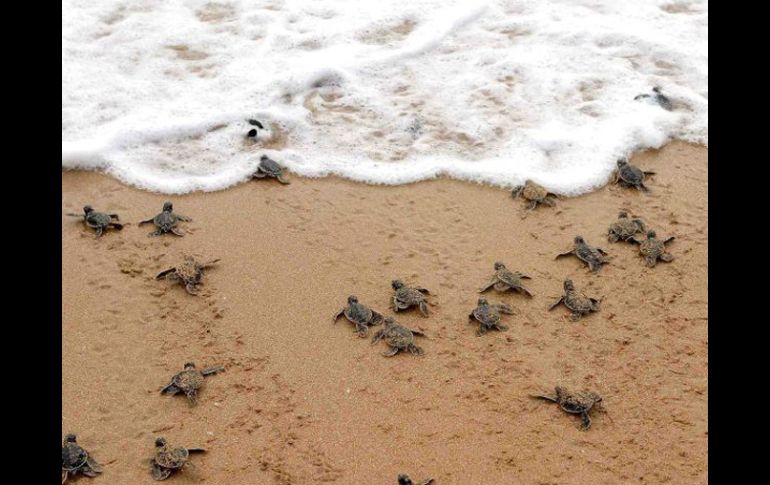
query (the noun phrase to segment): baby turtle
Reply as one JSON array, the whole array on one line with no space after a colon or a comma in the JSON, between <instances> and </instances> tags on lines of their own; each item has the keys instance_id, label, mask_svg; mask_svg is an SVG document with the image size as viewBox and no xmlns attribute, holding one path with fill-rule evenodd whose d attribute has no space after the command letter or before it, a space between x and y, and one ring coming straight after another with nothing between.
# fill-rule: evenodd
<instances>
[{"instance_id":1,"label":"baby turtle","mask_svg":"<svg viewBox=\"0 0 770 485\"><path fill-rule=\"evenodd\" d=\"M418 330L414 330L399 324L391 317L384 318L384 328L375 333L372 340L372 345L376 344L379 340L384 339L391 348L390 350L381 354L387 357L393 356L401 350L408 351L416 355L423 355L424 351L415 344L415 336L424 336L424 333Z\"/></svg>"},{"instance_id":2,"label":"baby turtle","mask_svg":"<svg viewBox=\"0 0 770 485\"><path fill-rule=\"evenodd\" d=\"M616 222L612 223L609 227L608 232L608 239L610 242L625 241L629 241L638 234L643 234L646 230L644 222L638 218L630 219L628 213L625 211L621 211Z\"/></svg>"},{"instance_id":3,"label":"baby turtle","mask_svg":"<svg viewBox=\"0 0 770 485\"><path fill-rule=\"evenodd\" d=\"M527 209L531 210L535 209L540 204L550 206L554 206L558 195L549 192L543 187L530 180L526 180L524 185L513 188L512 195L514 199L520 196L530 202Z\"/></svg>"},{"instance_id":4,"label":"baby turtle","mask_svg":"<svg viewBox=\"0 0 770 485\"><path fill-rule=\"evenodd\" d=\"M253 119L248 119L250 120L247 120L250 125L257 127L257 128L251 129L247 134L247 136L252 138L257 136L257 129L265 130L263 124L257 120Z\"/></svg>"},{"instance_id":5,"label":"baby turtle","mask_svg":"<svg viewBox=\"0 0 770 485\"><path fill-rule=\"evenodd\" d=\"M582 419L581 429L588 430L591 425L591 420L589 414L592 408L596 405L602 402L602 399L598 394L590 392L570 392L564 388L557 386L555 389L555 396L541 395L530 395L534 398L547 400L558 404L564 412L571 414L580 414Z\"/></svg>"},{"instance_id":6,"label":"baby turtle","mask_svg":"<svg viewBox=\"0 0 770 485\"><path fill-rule=\"evenodd\" d=\"M600 299L590 298L581 293L576 290L572 281L568 279L563 283L564 291L564 295L557 301L549 307L549 311L554 309L560 304L564 304L572 313L570 317L571 321L577 321L584 315L599 311L600 307Z\"/></svg>"},{"instance_id":7,"label":"baby turtle","mask_svg":"<svg viewBox=\"0 0 770 485\"><path fill-rule=\"evenodd\" d=\"M156 449L155 454L151 461L151 472L153 479L159 481L166 480L172 473L192 464L188 460L190 453L205 452L205 449L195 448L171 447L163 437L158 437L155 442Z\"/></svg>"},{"instance_id":8,"label":"baby turtle","mask_svg":"<svg viewBox=\"0 0 770 485\"><path fill-rule=\"evenodd\" d=\"M652 175L656 172L648 171L644 171L637 167L628 163L625 159L619 159L617 162L617 168L614 175L614 182L626 187L636 187L639 191L649 192L649 190L643 183L646 176Z\"/></svg>"},{"instance_id":9,"label":"baby turtle","mask_svg":"<svg viewBox=\"0 0 770 485\"><path fill-rule=\"evenodd\" d=\"M352 295L348 297L348 305L335 314L333 318L334 324L343 315L351 322L355 324L358 333L361 338L366 337L368 332L368 327L382 323L383 317L381 314L358 302L358 298Z\"/></svg>"},{"instance_id":10,"label":"baby turtle","mask_svg":"<svg viewBox=\"0 0 770 485\"><path fill-rule=\"evenodd\" d=\"M69 478L79 473L89 477L95 477L102 472L102 466L93 459L85 449L78 445L76 435L71 433L66 435L62 445L62 485Z\"/></svg>"},{"instance_id":11,"label":"baby turtle","mask_svg":"<svg viewBox=\"0 0 770 485\"><path fill-rule=\"evenodd\" d=\"M85 225L95 230L97 238L102 236L104 230L108 228L113 228L119 230L123 229L123 225L115 221L119 221L119 216L116 214L108 214L95 211L89 204L83 207L84 214L69 213L68 216L78 217L82 217Z\"/></svg>"},{"instance_id":12,"label":"baby turtle","mask_svg":"<svg viewBox=\"0 0 770 485\"><path fill-rule=\"evenodd\" d=\"M585 241L583 237L578 235L574 239L574 245L573 249L567 252L557 255L556 259L566 256L573 255L588 265L592 272L597 272L602 266L608 262L606 251L600 248L591 246Z\"/></svg>"},{"instance_id":13,"label":"baby turtle","mask_svg":"<svg viewBox=\"0 0 770 485\"><path fill-rule=\"evenodd\" d=\"M673 107L671 102L669 98L662 94L661 88L656 86L652 88L653 94L640 94L634 97L634 100L650 100L657 104L664 109L668 111L672 111Z\"/></svg>"},{"instance_id":14,"label":"baby turtle","mask_svg":"<svg viewBox=\"0 0 770 485\"><path fill-rule=\"evenodd\" d=\"M484 297L478 298L478 305L469 315L469 319L476 320L481 324L477 336L484 335L488 330L493 329L500 331L506 331L508 327L500 324L501 318L501 313L508 314L514 314L513 310L510 306L503 304L498 304L490 305Z\"/></svg>"},{"instance_id":15,"label":"baby turtle","mask_svg":"<svg viewBox=\"0 0 770 485\"><path fill-rule=\"evenodd\" d=\"M640 254L644 257L648 267L654 267L659 259L665 262L671 262L675 257L666 251L665 245L676 238L672 236L664 240L658 240L656 237L656 232L650 229L647 233L647 239L641 240L634 238L631 240L635 243L639 245Z\"/></svg>"},{"instance_id":16,"label":"baby turtle","mask_svg":"<svg viewBox=\"0 0 770 485\"><path fill-rule=\"evenodd\" d=\"M393 307L394 312L407 309L413 306L417 306L423 317L428 317L429 313L428 302L425 295L431 294L426 288L414 288L406 286L401 280L396 279L392 281L392 287L395 293L392 299Z\"/></svg>"},{"instance_id":17,"label":"baby turtle","mask_svg":"<svg viewBox=\"0 0 770 485\"><path fill-rule=\"evenodd\" d=\"M513 290L531 297L533 296L530 291L523 287L523 283L522 279L530 279L532 278L517 271L515 273L508 270L502 262L495 262L494 267L496 272L492 279L483 287L479 291L480 293L488 290L493 286L497 291L504 292L509 290Z\"/></svg>"},{"instance_id":18,"label":"baby turtle","mask_svg":"<svg viewBox=\"0 0 770 485\"><path fill-rule=\"evenodd\" d=\"M173 212L173 204L170 202L165 202L163 206L162 212L150 219L139 222L140 225L148 223L152 223L156 226L156 230L150 233L149 236L158 236L167 233L171 233L180 237L184 235L177 226L179 221L191 222L193 220L188 217Z\"/></svg>"},{"instance_id":19,"label":"baby turtle","mask_svg":"<svg viewBox=\"0 0 770 485\"><path fill-rule=\"evenodd\" d=\"M281 184L289 184L290 182L283 177L283 168L278 163L271 159L266 155L262 155L256 172L252 176L255 178L276 178Z\"/></svg>"},{"instance_id":20,"label":"baby turtle","mask_svg":"<svg viewBox=\"0 0 770 485\"><path fill-rule=\"evenodd\" d=\"M183 262L179 266L170 268L159 273L156 277L157 280L165 277L169 280L177 282L185 286L186 291L192 295L197 295L197 286L201 281L204 269L209 267L221 260L217 259L202 264L198 263L192 256L185 256Z\"/></svg>"},{"instance_id":21,"label":"baby turtle","mask_svg":"<svg viewBox=\"0 0 770 485\"><path fill-rule=\"evenodd\" d=\"M410 479L408 475L404 474L400 474L398 477L398 485L430 485L435 481L432 478L420 481L421 482L415 482Z\"/></svg>"},{"instance_id":22,"label":"baby turtle","mask_svg":"<svg viewBox=\"0 0 770 485\"><path fill-rule=\"evenodd\" d=\"M184 370L174 375L170 383L160 391L164 394L176 395L178 393L184 393L191 404L197 404L197 392L203 385L205 377L223 371L225 367L219 366L197 370L195 364L190 362L184 365Z\"/></svg>"}]
</instances>

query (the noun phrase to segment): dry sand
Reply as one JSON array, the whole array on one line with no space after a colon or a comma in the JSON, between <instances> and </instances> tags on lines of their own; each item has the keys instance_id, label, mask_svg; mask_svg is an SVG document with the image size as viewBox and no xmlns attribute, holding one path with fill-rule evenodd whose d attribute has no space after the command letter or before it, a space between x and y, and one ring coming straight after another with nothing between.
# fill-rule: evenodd
<instances>
[{"instance_id":1,"label":"dry sand","mask_svg":"<svg viewBox=\"0 0 770 485\"><path fill-rule=\"evenodd\" d=\"M253 484L357 483L394 485L398 473L436 478L436 485L470 483L576 484L661 483L707 483L707 323L707 149L674 142L660 151L637 154L632 162L656 172L649 195L613 186L525 214L523 202L501 189L444 179L396 187L367 186L335 178L312 180L294 176L289 187L268 180L250 182L222 192L169 197L130 188L102 174L62 172L63 396L62 434L72 430L106 470L92 484L153 484L146 464L156 436L163 435L173 443L210 450L193 458L196 466L173 478L174 483ZM424 357L405 354L384 358L385 344L358 338L349 322L330 320L350 294L389 315L390 281L397 276L437 293L433 316L424 320L414 310L397 316L400 322L425 329ZM533 277L528 286L536 297L490 292L488 299L513 305L518 313L505 319L511 330L478 337L467 316L498 260ZM643 218L662 236L676 235L670 247L676 261L647 269L633 245L607 243L606 229L622 207ZM600 392L608 413L595 413L591 430L581 432L578 419L527 394L549 391L557 384ZM160 396L159 391L187 360L202 366L223 364L227 371L208 379L195 408L182 397ZM179 261L184 253L222 261L205 275L200 297L153 276ZM590 295L604 297L601 311L572 324L565 309L545 310L560 294L565 276ZM146 237L151 228L134 224L157 213L165 199L173 199L177 211L193 218L186 237ZM593 275L575 258L554 259L578 233L610 252L612 263ZM98 240L66 213L79 210L87 203L133 223Z\"/></svg>"}]
</instances>

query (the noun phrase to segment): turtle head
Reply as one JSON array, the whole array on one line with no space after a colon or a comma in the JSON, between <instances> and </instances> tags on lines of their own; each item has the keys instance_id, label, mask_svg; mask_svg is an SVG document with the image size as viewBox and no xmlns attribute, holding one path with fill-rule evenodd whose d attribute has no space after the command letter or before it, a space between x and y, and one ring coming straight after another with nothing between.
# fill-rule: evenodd
<instances>
[{"instance_id":1,"label":"turtle head","mask_svg":"<svg viewBox=\"0 0 770 485\"><path fill-rule=\"evenodd\" d=\"M656 238L656 232L653 230L649 230L647 233L647 237L648 239L652 239Z\"/></svg>"},{"instance_id":2,"label":"turtle head","mask_svg":"<svg viewBox=\"0 0 770 485\"><path fill-rule=\"evenodd\" d=\"M389 316L384 318L384 322L385 326L390 326L396 323L393 317L391 317Z\"/></svg>"},{"instance_id":3,"label":"turtle head","mask_svg":"<svg viewBox=\"0 0 770 485\"><path fill-rule=\"evenodd\" d=\"M397 279L392 281L392 288L395 290L397 290L405 286L403 282L401 280Z\"/></svg>"},{"instance_id":4,"label":"turtle head","mask_svg":"<svg viewBox=\"0 0 770 485\"><path fill-rule=\"evenodd\" d=\"M166 439L162 437L158 437L155 441L155 446L159 448L161 447L165 447L167 444L167 443Z\"/></svg>"},{"instance_id":5,"label":"turtle head","mask_svg":"<svg viewBox=\"0 0 770 485\"><path fill-rule=\"evenodd\" d=\"M270 158L268 156L263 154L260 158L260 162L264 162L270 160Z\"/></svg>"},{"instance_id":6,"label":"turtle head","mask_svg":"<svg viewBox=\"0 0 770 485\"><path fill-rule=\"evenodd\" d=\"M653 92L660 94L662 90L661 87L657 86L656 86L652 88Z\"/></svg>"},{"instance_id":7,"label":"turtle head","mask_svg":"<svg viewBox=\"0 0 770 485\"><path fill-rule=\"evenodd\" d=\"M87 215L95 210L89 205L87 205L83 207L84 213Z\"/></svg>"},{"instance_id":8,"label":"turtle head","mask_svg":"<svg viewBox=\"0 0 770 485\"><path fill-rule=\"evenodd\" d=\"M579 235L574 238L574 243L580 245L585 244L585 241L583 237Z\"/></svg>"},{"instance_id":9,"label":"turtle head","mask_svg":"<svg viewBox=\"0 0 770 485\"><path fill-rule=\"evenodd\" d=\"M477 302L478 306L483 306L488 305L486 298L482 297L480 297Z\"/></svg>"},{"instance_id":10,"label":"turtle head","mask_svg":"<svg viewBox=\"0 0 770 485\"><path fill-rule=\"evenodd\" d=\"M505 269L505 267L504 263L500 262L495 262L494 267L495 270Z\"/></svg>"},{"instance_id":11,"label":"turtle head","mask_svg":"<svg viewBox=\"0 0 770 485\"><path fill-rule=\"evenodd\" d=\"M624 219L628 218L628 212L624 210L621 210L618 215L618 218L622 218Z\"/></svg>"},{"instance_id":12,"label":"turtle head","mask_svg":"<svg viewBox=\"0 0 770 485\"><path fill-rule=\"evenodd\" d=\"M168 201L163 204L163 212L172 212L173 210L173 204L169 201Z\"/></svg>"},{"instance_id":13,"label":"turtle head","mask_svg":"<svg viewBox=\"0 0 770 485\"><path fill-rule=\"evenodd\" d=\"M357 296L353 295L350 295L347 300L350 305L358 303L358 299Z\"/></svg>"},{"instance_id":14,"label":"turtle head","mask_svg":"<svg viewBox=\"0 0 770 485\"><path fill-rule=\"evenodd\" d=\"M555 389L557 399L565 395L567 391L566 390L564 387L560 386L556 386Z\"/></svg>"},{"instance_id":15,"label":"turtle head","mask_svg":"<svg viewBox=\"0 0 770 485\"><path fill-rule=\"evenodd\" d=\"M565 291L573 291L574 289L574 284L571 279L566 279L564 282L563 286Z\"/></svg>"},{"instance_id":16,"label":"turtle head","mask_svg":"<svg viewBox=\"0 0 770 485\"><path fill-rule=\"evenodd\" d=\"M76 435L72 433L70 433L65 436L65 442L70 443L76 443Z\"/></svg>"},{"instance_id":17,"label":"turtle head","mask_svg":"<svg viewBox=\"0 0 770 485\"><path fill-rule=\"evenodd\" d=\"M184 370L188 370L195 369L196 367L194 363L190 362L184 364Z\"/></svg>"},{"instance_id":18,"label":"turtle head","mask_svg":"<svg viewBox=\"0 0 770 485\"><path fill-rule=\"evenodd\" d=\"M405 474L399 474L398 477L398 485L413 485L413 481L409 478L409 476Z\"/></svg>"},{"instance_id":19,"label":"turtle head","mask_svg":"<svg viewBox=\"0 0 770 485\"><path fill-rule=\"evenodd\" d=\"M626 165L627 165L627 161L624 159L618 159L617 161L617 165L618 167L622 167Z\"/></svg>"}]
</instances>

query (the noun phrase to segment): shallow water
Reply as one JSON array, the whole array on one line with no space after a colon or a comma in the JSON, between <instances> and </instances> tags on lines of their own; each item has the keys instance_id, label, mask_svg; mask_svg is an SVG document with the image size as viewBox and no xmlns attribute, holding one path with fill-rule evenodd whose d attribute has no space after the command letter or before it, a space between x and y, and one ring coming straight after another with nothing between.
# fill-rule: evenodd
<instances>
[{"instance_id":1,"label":"shallow water","mask_svg":"<svg viewBox=\"0 0 770 485\"><path fill-rule=\"evenodd\" d=\"M222 189L249 178L264 152L301 176L336 175L368 183L401 184L442 175L510 187L530 178L561 194L578 194L605 184L619 157L675 139L708 144L708 1L501 1L483 3L456 1L266 1L262 2L146 1L62 1L62 167L104 170L123 181L149 190L171 193ZM672 111L634 97L655 85L674 102ZM256 141L246 138L251 117L266 125Z\"/></svg>"}]
</instances>

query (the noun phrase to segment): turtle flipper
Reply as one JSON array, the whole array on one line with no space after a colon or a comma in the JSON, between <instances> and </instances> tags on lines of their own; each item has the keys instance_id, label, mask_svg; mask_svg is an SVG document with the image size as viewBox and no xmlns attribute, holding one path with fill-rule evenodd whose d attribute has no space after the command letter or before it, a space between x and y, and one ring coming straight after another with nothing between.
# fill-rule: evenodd
<instances>
[{"instance_id":1,"label":"turtle flipper","mask_svg":"<svg viewBox=\"0 0 770 485\"><path fill-rule=\"evenodd\" d=\"M608 256L608 253L603 249L598 247L596 248L598 252L605 256Z\"/></svg>"},{"instance_id":2,"label":"turtle flipper","mask_svg":"<svg viewBox=\"0 0 770 485\"><path fill-rule=\"evenodd\" d=\"M419 336L425 336L425 333L420 330L417 330L410 328L409 329L414 335Z\"/></svg>"},{"instance_id":3,"label":"turtle flipper","mask_svg":"<svg viewBox=\"0 0 770 485\"><path fill-rule=\"evenodd\" d=\"M202 375L206 376L215 374L223 371L226 369L222 366L216 366L214 367L206 368L200 371Z\"/></svg>"},{"instance_id":4,"label":"turtle flipper","mask_svg":"<svg viewBox=\"0 0 770 485\"><path fill-rule=\"evenodd\" d=\"M188 453L202 453L206 452L206 450L202 448L187 448Z\"/></svg>"},{"instance_id":5,"label":"turtle flipper","mask_svg":"<svg viewBox=\"0 0 770 485\"><path fill-rule=\"evenodd\" d=\"M147 224L148 223L152 223L154 222L154 218L151 218L151 219L140 221L137 225Z\"/></svg>"},{"instance_id":6,"label":"turtle flipper","mask_svg":"<svg viewBox=\"0 0 770 485\"><path fill-rule=\"evenodd\" d=\"M182 231L175 227L171 227L173 228L170 228L169 232L177 236L182 237L184 236L184 233Z\"/></svg>"},{"instance_id":7,"label":"turtle flipper","mask_svg":"<svg viewBox=\"0 0 770 485\"><path fill-rule=\"evenodd\" d=\"M189 283L185 285L185 289L187 293L194 296L198 294L198 292L194 283Z\"/></svg>"},{"instance_id":8,"label":"turtle flipper","mask_svg":"<svg viewBox=\"0 0 770 485\"><path fill-rule=\"evenodd\" d=\"M657 258L658 257L647 257L645 258L646 262L646 265L651 268L656 266Z\"/></svg>"},{"instance_id":9,"label":"turtle flipper","mask_svg":"<svg viewBox=\"0 0 770 485\"><path fill-rule=\"evenodd\" d=\"M399 352L399 348L395 347L392 347L391 349L381 354L386 357L391 357L395 355Z\"/></svg>"},{"instance_id":10,"label":"turtle flipper","mask_svg":"<svg viewBox=\"0 0 770 485\"><path fill-rule=\"evenodd\" d=\"M636 185L637 189L645 193L650 192L650 191L651 190L642 183L638 183L640 184Z\"/></svg>"},{"instance_id":11,"label":"turtle flipper","mask_svg":"<svg viewBox=\"0 0 770 485\"><path fill-rule=\"evenodd\" d=\"M347 307L343 307L342 309L333 316L333 323L337 323L336 322L344 313Z\"/></svg>"},{"instance_id":12,"label":"turtle flipper","mask_svg":"<svg viewBox=\"0 0 770 485\"><path fill-rule=\"evenodd\" d=\"M164 468L160 467L157 463L153 461L151 472L153 479L157 481L162 481L166 479L171 475L172 471L171 469Z\"/></svg>"},{"instance_id":13,"label":"turtle flipper","mask_svg":"<svg viewBox=\"0 0 770 485\"><path fill-rule=\"evenodd\" d=\"M660 260L666 262L670 262L674 260L674 256L669 253L664 253L659 256Z\"/></svg>"},{"instance_id":14,"label":"turtle flipper","mask_svg":"<svg viewBox=\"0 0 770 485\"><path fill-rule=\"evenodd\" d=\"M644 175L649 176L656 175L656 172L652 171L643 171Z\"/></svg>"},{"instance_id":15,"label":"turtle flipper","mask_svg":"<svg viewBox=\"0 0 770 485\"><path fill-rule=\"evenodd\" d=\"M422 348L413 344L408 345L408 349L412 354L420 356L424 355L424 352Z\"/></svg>"},{"instance_id":16,"label":"turtle flipper","mask_svg":"<svg viewBox=\"0 0 770 485\"><path fill-rule=\"evenodd\" d=\"M62 484L66 483L67 480L69 476L69 472L66 470L62 470L62 477L61 482Z\"/></svg>"},{"instance_id":17,"label":"turtle flipper","mask_svg":"<svg viewBox=\"0 0 770 485\"><path fill-rule=\"evenodd\" d=\"M114 219L119 221L119 215L117 214L108 214L110 217Z\"/></svg>"},{"instance_id":18,"label":"turtle flipper","mask_svg":"<svg viewBox=\"0 0 770 485\"><path fill-rule=\"evenodd\" d=\"M529 205L528 206L528 210L533 210L537 207L538 203L537 201L531 201Z\"/></svg>"},{"instance_id":19,"label":"turtle flipper","mask_svg":"<svg viewBox=\"0 0 770 485\"><path fill-rule=\"evenodd\" d=\"M493 325L495 326L493 327L499 331L506 331L510 328L508 326L504 325L498 323L498 324Z\"/></svg>"},{"instance_id":20,"label":"turtle flipper","mask_svg":"<svg viewBox=\"0 0 770 485\"><path fill-rule=\"evenodd\" d=\"M517 291L528 296L530 298L534 296L529 290L522 286L521 286L517 288Z\"/></svg>"},{"instance_id":21,"label":"turtle flipper","mask_svg":"<svg viewBox=\"0 0 770 485\"><path fill-rule=\"evenodd\" d=\"M376 344L378 342L383 338L385 334L385 330L378 330L374 335L372 339L372 345Z\"/></svg>"},{"instance_id":22,"label":"turtle flipper","mask_svg":"<svg viewBox=\"0 0 770 485\"><path fill-rule=\"evenodd\" d=\"M581 425L581 429L585 431L589 429L591 425L591 419L587 411L580 414L582 419Z\"/></svg>"},{"instance_id":23,"label":"turtle flipper","mask_svg":"<svg viewBox=\"0 0 770 485\"><path fill-rule=\"evenodd\" d=\"M368 328L365 324L361 323L356 323L356 327L359 337L364 338L367 336L368 332Z\"/></svg>"},{"instance_id":24,"label":"turtle flipper","mask_svg":"<svg viewBox=\"0 0 770 485\"><path fill-rule=\"evenodd\" d=\"M428 317L430 313L428 306L423 300L419 304L419 309L423 317Z\"/></svg>"},{"instance_id":25,"label":"turtle flipper","mask_svg":"<svg viewBox=\"0 0 770 485\"><path fill-rule=\"evenodd\" d=\"M551 396L541 395L534 395L530 394L529 397L537 399L541 399L556 403L558 403L557 399Z\"/></svg>"},{"instance_id":26,"label":"turtle flipper","mask_svg":"<svg viewBox=\"0 0 770 485\"><path fill-rule=\"evenodd\" d=\"M97 227L96 229L96 233L95 238L100 238L103 234L104 227Z\"/></svg>"},{"instance_id":27,"label":"turtle flipper","mask_svg":"<svg viewBox=\"0 0 770 485\"><path fill-rule=\"evenodd\" d=\"M218 258L217 259L207 262L201 265L202 268L207 268L212 266L219 262L222 259Z\"/></svg>"},{"instance_id":28,"label":"turtle flipper","mask_svg":"<svg viewBox=\"0 0 770 485\"><path fill-rule=\"evenodd\" d=\"M383 315L373 310L372 311L372 318L370 322L369 321L369 325L376 325L381 324L384 319Z\"/></svg>"},{"instance_id":29,"label":"turtle flipper","mask_svg":"<svg viewBox=\"0 0 770 485\"><path fill-rule=\"evenodd\" d=\"M574 248L570 250L570 251L558 254L555 258L556 259L563 257L569 256L575 254L575 252Z\"/></svg>"},{"instance_id":30,"label":"turtle flipper","mask_svg":"<svg viewBox=\"0 0 770 485\"><path fill-rule=\"evenodd\" d=\"M564 297L563 295L561 298L560 298L548 308L549 311L553 310L555 308L559 305L563 303Z\"/></svg>"},{"instance_id":31,"label":"turtle flipper","mask_svg":"<svg viewBox=\"0 0 770 485\"><path fill-rule=\"evenodd\" d=\"M165 276L169 274L170 273L172 273L177 270L175 269L177 268L173 267L172 268L165 270L161 272L157 275L155 279L160 279Z\"/></svg>"},{"instance_id":32,"label":"turtle flipper","mask_svg":"<svg viewBox=\"0 0 770 485\"><path fill-rule=\"evenodd\" d=\"M663 241L663 244L666 244L674 240L675 240L675 236L672 236Z\"/></svg>"},{"instance_id":33,"label":"turtle flipper","mask_svg":"<svg viewBox=\"0 0 770 485\"><path fill-rule=\"evenodd\" d=\"M122 230L124 226L123 224L119 223L112 222L111 224L110 222L110 227L111 227L118 230Z\"/></svg>"},{"instance_id":34,"label":"turtle flipper","mask_svg":"<svg viewBox=\"0 0 770 485\"><path fill-rule=\"evenodd\" d=\"M479 289L479 293L482 293L488 290L495 285L498 281L497 277L495 277L486 284L486 285Z\"/></svg>"},{"instance_id":35,"label":"turtle flipper","mask_svg":"<svg viewBox=\"0 0 770 485\"><path fill-rule=\"evenodd\" d=\"M161 390L161 394L167 394L174 395L180 392L181 391L177 386L173 384L169 384L169 385L165 387Z\"/></svg>"},{"instance_id":36,"label":"turtle flipper","mask_svg":"<svg viewBox=\"0 0 770 485\"><path fill-rule=\"evenodd\" d=\"M495 305L501 313L508 314L514 314L514 312L512 308L508 305L504 304L497 304L499 305Z\"/></svg>"},{"instance_id":37,"label":"turtle flipper","mask_svg":"<svg viewBox=\"0 0 770 485\"><path fill-rule=\"evenodd\" d=\"M284 178L283 174L280 174L275 177L280 183L285 184L289 184L292 183L288 180Z\"/></svg>"}]
</instances>

